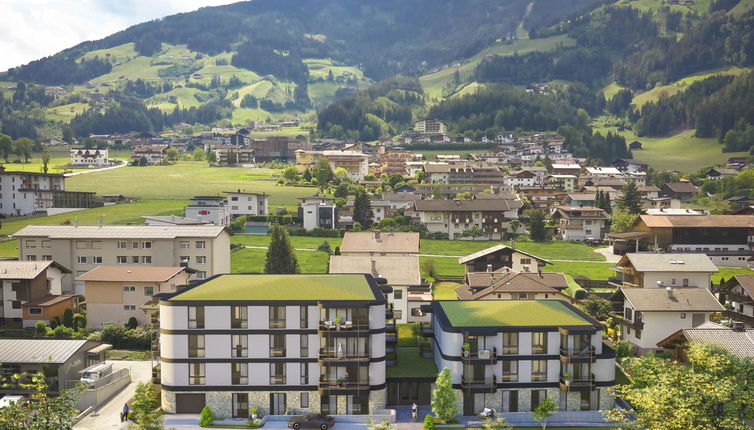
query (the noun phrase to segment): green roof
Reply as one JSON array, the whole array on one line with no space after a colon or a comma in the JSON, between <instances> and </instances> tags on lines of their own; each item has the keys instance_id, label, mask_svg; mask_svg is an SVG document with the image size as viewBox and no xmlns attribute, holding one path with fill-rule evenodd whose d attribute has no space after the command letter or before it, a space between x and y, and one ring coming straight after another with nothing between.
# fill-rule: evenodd
<instances>
[{"instance_id":1,"label":"green roof","mask_svg":"<svg viewBox=\"0 0 754 430\"><path fill-rule=\"evenodd\" d=\"M219 276L176 295L168 300L175 301L283 301L287 300L316 301L340 300L347 301L369 301L376 300L375 295L364 274L315 274L297 275L275 274L228 274Z\"/></svg>"},{"instance_id":2,"label":"green roof","mask_svg":"<svg viewBox=\"0 0 754 430\"><path fill-rule=\"evenodd\" d=\"M440 305L453 327L486 327L509 326L563 326L592 325L590 321L581 316L558 300L539 301L531 300L481 300L479 301L440 301Z\"/></svg>"}]
</instances>

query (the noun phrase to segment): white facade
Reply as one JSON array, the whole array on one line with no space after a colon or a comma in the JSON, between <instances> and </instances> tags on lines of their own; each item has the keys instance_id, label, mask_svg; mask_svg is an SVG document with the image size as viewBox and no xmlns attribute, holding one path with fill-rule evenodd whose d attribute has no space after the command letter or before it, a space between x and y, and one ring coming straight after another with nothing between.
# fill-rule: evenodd
<instances>
[{"instance_id":1,"label":"white facade","mask_svg":"<svg viewBox=\"0 0 754 430\"><path fill-rule=\"evenodd\" d=\"M70 162L71 166L96 167L105 167L109 166L109 152L107 148L99 149L73 148L70 151Z\"/></svg>"},{"instance_id":2,"label":"white facade","mask_svg":"<svg viewBox=\"0 0 754 430\"><path fill-rule=\"evenodd\" d=\"M216 199L194 198L191 205L185 207L185 217L190 219L207 222L216 225L226 226L231 222L231 208L220 199Z\"/></svg>"},{"instance_id":3,"label":"white facade","mask_svg":"<svg viewBox=\"0 0 754 430\"><path fill-rule=\"evenodd\" d=\"M27 215L54 207L53 191L65 191L65 179L63 175L57 174L47 174L27 172L12 172L0 171L0 213L7 215Z\"/></svg>"},{"instance_id":4,"label":"white facade","mask_svg":"<svg viewBox=\"0 0 754 430\"><path fill-rule=\"evenodd\" d=\"M269 196L265 194L253 193L249 193L239 191L235 192L224 192L228 195L227 202L230 209L230 213L231 219L240 216L249 216L268 215L269 213L268 208Z\"/></svg>"},{"instance_id":5,"label":"white facade","mask_svg":"<svg viewBox=\"0 0 754 430\"><path fill-rule=\"evenodd\" d=\"M635 345L641 353L651 351L662 350L656 346L659 341L682 329L686 329L693 328L705 322L709 321L709 312L641 312L641 320L643 323L643 328L639 330L626 326L622 327L621 337ZM631 309L635 315L635 312L628 303L624 305L624 316L627 315L626 309Z\"/></svg>"}]
</instances>

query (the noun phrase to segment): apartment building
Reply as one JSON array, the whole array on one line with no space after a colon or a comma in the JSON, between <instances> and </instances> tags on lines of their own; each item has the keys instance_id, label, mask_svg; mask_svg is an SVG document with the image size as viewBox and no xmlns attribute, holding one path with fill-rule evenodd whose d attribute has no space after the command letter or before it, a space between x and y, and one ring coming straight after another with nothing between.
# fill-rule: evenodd
<instances>
[{"instance_id":1,"label":"apartment building","mask_svg":"<svg viewBox=\"0 0 754 430\"><path fill-rule=\"evenodd\" d=\"M191 198L191 203L185 207L185 217L193 220L202 221L213 224L223 226L230 224L231 218L231 207L227 205L223 197L215 196L196 196Z\"/></svg>"},{"instance_id":2,"label":"apartment building","mask_svg":"<svg viewBox=\"0 0 754 430\"><path fill-rule=\"evenodd\" d=\"M306 151L311 149L311 145L303 140L286 136L271 136L265 139L252 139L251 146L254 150L255 159L258 163L278 161L281 162L292 162L296 160L296 151L300 149Z\"/></svg>"},{"instance_id":3,"label":"apartment building","mask_svg":"<svg viewBox=\"0 0 754 430\"><path fill-rule=\"evenodd\" d=\"M533 410L546 397L551 397L562 411L595 410L611 409L614 401L607 389L615 384L615 352L601 341L603 325L566 302L555 300L481 300L477 301L434 301L431 307L431 328L423 333L431 337L437 369L447 368L451 371L453 385L457 392L457 408L465 415L477 415L485 408L493 408L499 412L524 412Z\"/></svg>"},{"instance_id":4,"label":"apartment building","mask_svg":"<svg viewBox=\"0 0 754 430\"><path fill-rule=\"evenodd\" d=\"M162 395L162 409L169 413L198 413L207 404L217 417L248 417L250 408L257 407L263 415L280 415L288 413L369 414L385 407L386 398L385 359L386 301L382 290L371 275L285 275L233 274L214 277L177 293L163 296L160 301L160 328Z\"/></svg>"},{"instance_id":5,"label":"apartment building","mask_svg":"<svg viewBox=\"0 0 754 430\"><path fill-rule=\"evenodd\" d=\"M610 220L610 216L603 209L594 207L562 206L556 206L552 208L551 218L556 222L558 240L571 241L600 240L606 232L606 223Z\"/></svg>"},{"instance_id":6,"label":"apartment building","mask_svg":"<svg viewBox=\"0 0 754 430\"><path fill-rule=\"evenodd\" d=\"M216 145L212 149L216 156L216 161L215 165L220 166L233 166L243 164L251 164L255 163L255 154L253 149L237 145Z\"/></svg>"},{"instance_id":7,"label":"apartment building","mask_svg":"<svg viewBox=\"0 0 754 430\"><path fill-rule=\"evenodd\" d=\"M167 156L168 145L162 144L143 144L134 149L132 156L132 164L138 165L145 163L148 165L158 165L162 164ZM145 160L144 162L140 161L143 159Z\"/></svg>"},{"instance_id":8,"label":"apartment building","mask_svg":"<svg viewBox=\"0 0 754 430\"><path fill-rule=\"evenodd\" d=\"M98 149L94 148L90 149L84 148L71 148L70 153L70 165L74 167L108 167L110 162L107 148Z\"/></svg>"},{"instance_id":9,"label":"apartment building","mask_svg":"<svg viewBox=\"0 0 754 430\"><path fill-rule=\"evenodd\" d=\"M472 228L481 229L483 238L490 240L504 240L513 229L510 221L518 218L518 211L523 205L520 200L496 199L477 199L473 200L424 200L416 201L412 209L406 211L407 215L412 216L424 225L430 233L446 233L449 239L457 239ZM520 226L518 232L522 231Z\"/></svg>"},{"instance_id":10,"label":"apartment building","mask_svg":"<svg viewBox=\"0 0 754 430\"><path fill-rule=\"evenodd\" d=\"M236 191L225 191L224 194L228 195L227 200L230 210L231 219L241 216L250 216L265 215L269 214L268 208L269 200L269 195L262 193L254 193L242 191L240 189Z\"/></svg>"},{"instance_id":11,"label":"apartment building","mask_svg":"<svg viewBox=\"0 0 754 430\"><path fill-rule=\"evenodd\" d=\"M462 162L438 163L428 163L423 166L423 170L425 175L425 182L432 184L484 184L489 186L491 184L501 184L505 183L506 176L498 167L479 163Z\"/></svg>"},{"instance_id":12,"label":"apartment building","mask_svg":"<svg viewBox=\"0 0 754 430\"><path fill-rule=\"evenodd\" d=\"M298 150L295 152L297 168L303 171L314 166L323 158L327 160L330 166L333 171L339 168L345 169L349 176L350 180L357 182L363 180L365 176L369 173L369 155L355 151L338 150L310 151Z\"/></svg>"},{"instance_id":13,"label":"apartment building","mask_svg":"<svg viewBox=\"0 0 754 430\"><path fill-rule=\"evenodd\" d=\"M178 286L187 285L190 276L194 271L185 267L99 266L76 278L76 282L83 282L87 307L87 328L94 329L100 329L104 323L111 322L118 324L126 324L131 317L135 318L139 325L143 326L149 324L149 316L144 307L153 300L155 294L175 292Z\"/></svg>"},{"instance_id":14,"label":"apartment building","mask_svg":"<svg viewBox=\"0 0 754 430\"><path fill-rule=\"evenodd\" d=\"M421 133L434 134L446 134L446 127L444 123L438 120L434 119L426 119L424 120L418 121L415 123L414 130Z\"/></svg>"},{"instance_id":15,"label":"apartment building","mask_svg":"<svg viewBox=\"0 0 754 430\"><path fill-rule=\"evenodd\" d=\"M53 260L71 270L76 278L101 265L113 266L130 265L172 267L176 266L189 267L197 271L190 279L203 279L217 274L230 272L230 234L221 226L164 226L124 225L87 226L65 225L30 225L20 230L12 236L19 241L19 260L36 261ZM63 292L74 292L74 282L69 276L63 279ZM76 283L80 291L84 284Z\"/></svg>"},{"instance_id":16,"label":"apartment building","mask_svg":"<svg viewBox=\"0 0 754 430\"><path fill-rule=\"evenodd\" d=\"M0 166L0 214L9 215L28 215L54 206L54 193L64 191L65 187L63 174L48 174L29 172L18 172L6 171Z\"/></svg>"},{"instance_id":17,"label":"apartment building","mask_svg":"<svg viewBox=\"0 0 754 430\"><path fill-rule=\"evenodd\" d=\"M611 279L612 284L618 287L661 288L682 286L686 287L693 286L707 289L711 288L710 276L719 270L712 261L705 254L669 254L647 253L626 253L613 268L617 272L617 276Z\"/></svg>"},{"instance_id":18,"label":"apartment building","mask_svg":"<svg viewBox=\"0 0 754 430\"><path fill-rule=\"evenodd\" d=\"M374 231L372 232L346 232L340 247L341 254L351 256L404 256L408 257L417 255L420 247L420 237L419 233L411 232L388 232Z\"/></svg>"}]
</instances>

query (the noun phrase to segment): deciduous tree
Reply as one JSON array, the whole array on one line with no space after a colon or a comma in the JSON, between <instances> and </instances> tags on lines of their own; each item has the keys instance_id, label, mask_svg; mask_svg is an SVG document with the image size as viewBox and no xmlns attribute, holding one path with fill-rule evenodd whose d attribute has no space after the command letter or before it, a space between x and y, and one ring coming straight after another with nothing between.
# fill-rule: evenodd
<instances>
[{"instance_id":1,"label":"deciduous tree","mask_svg":"<svg viewBox=\"0 0 754 430\"><path fill-rule=\"evenodd\" d=\"M432 394L432 400L431 404L433 413L441 420L446 423L457 415L456 399L455 392L452 386L452 380L449 368L444 368L438 375L435 382L435 388Z\"/></svg>"},{"instance_id":2,"label":"deciduous tree","mask_svg":"<svg viewBox=\"0 0 754 430\"><path fill-rule=\"evenodd\" d=\"M638 216L637 214L631 214L628 210L624 209L618 209L612 213L611 218L611 233L621 233L633 231L633 226Z\"/></svg>"},{"instance_id":3,"label":"deciduous tree","mask_svg":"<svg viewBox=\"0 0 754 430\"><path fill-rule=\"evenodd\" d=\"M558 409L557 405L552 398L548 396L541 400L539 404L532 413L534 420L540 423L543 430L546 429L547 421Z\"/></svg>"}]
</instances>

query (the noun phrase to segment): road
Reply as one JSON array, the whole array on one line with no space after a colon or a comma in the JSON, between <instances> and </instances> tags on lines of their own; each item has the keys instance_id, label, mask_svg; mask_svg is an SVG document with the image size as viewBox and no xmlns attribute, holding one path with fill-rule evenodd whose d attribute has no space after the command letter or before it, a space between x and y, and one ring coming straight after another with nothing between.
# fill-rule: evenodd
<instances>
[{"instance_id":1,"label":"road","mask_svg":"<svg viewBox=\"0 0 754 430\"><path fill-rule=\"evenodd\" d=\"M131 373L132 378L131 383L109 400L93 411L86 416L74 426L74 430L100 430L111 429L124 430L128 429L127 423L121 423L119 417L124 404L133 396L136 386L138 382L148 382L151 378L151 361L108 361L113 364L113 370L117 370L123 368L129 368Z\"/></svg>"},{"instance_id":2,"label":"road","mask_svg":"<svg viewBox=\"0 0 754 430\"><path fill-rule=\"evenodd\" d=\"M121 164L114 166L96 169L86 170L64 174L65 177L77 176L79 175L111 170L127 166L128 162L124 160L119 160Z\"/></svg>"}]
</instances>

